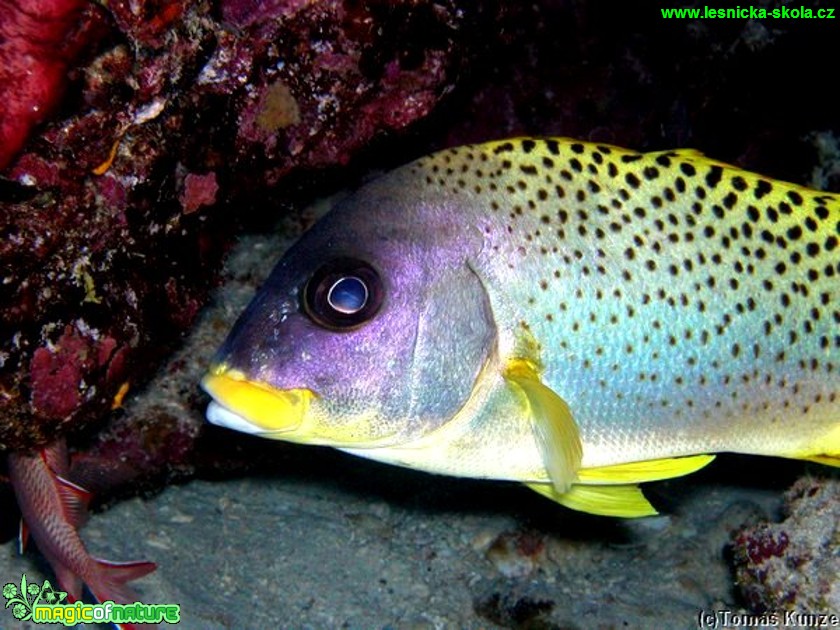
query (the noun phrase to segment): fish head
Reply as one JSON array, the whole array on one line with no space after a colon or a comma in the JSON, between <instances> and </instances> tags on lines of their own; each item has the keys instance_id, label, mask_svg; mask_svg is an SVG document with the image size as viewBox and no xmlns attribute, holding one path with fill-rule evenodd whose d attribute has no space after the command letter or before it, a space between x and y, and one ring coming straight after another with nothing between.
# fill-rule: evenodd
<instances>
[{"instance_id":1,"label":"fish head","mask_svg":"<svg viewBox=\"0 0 840 630\"><path fill-rule=\"evenodd\" d=\"M456 223L458 214L445 197L417 187L416 177L405 177L398 171L368 185L330 211L284 255L223 343L201 385L214 399L207 411L210 422L266 437L304 443L353 448L371 448L406 444L445 424L465 405L496 344L496 329L486 290L468 261L481 245L480 233Z\"/></svg>"}]
</instances>

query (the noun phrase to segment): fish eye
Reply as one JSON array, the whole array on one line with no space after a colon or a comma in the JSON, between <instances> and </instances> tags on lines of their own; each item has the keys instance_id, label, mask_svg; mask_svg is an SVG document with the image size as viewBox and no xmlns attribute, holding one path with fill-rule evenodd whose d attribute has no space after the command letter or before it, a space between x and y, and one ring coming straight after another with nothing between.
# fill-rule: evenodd
<instances>
[{"instance_id":1,"label":"fish eye","mask_svg":"<svg viewBox=\"0 0 840 630\"><path fill-rule=\"evenodd\" d=\"M326 298L329 305L334 310L343 314L350 315L354 314L362 310L368 301L369 296L369 292L363 280L355 276L345 276L340 278L329 288Z\"/></svg>"},{"instance_id":2,"label":"fish eye","mask_svg":"<svg viewBox=\"0 0 840 630\"><path fill-rule=\"evenodd\" d=\"M303 292L303 309L313 322L331 330L347 330L356 328L368 321L377 313L382 301L382 284L378 273L368 264L360 260L349 258L338 258L323 265L309 279Z\"/></svg>"}]
</instances>

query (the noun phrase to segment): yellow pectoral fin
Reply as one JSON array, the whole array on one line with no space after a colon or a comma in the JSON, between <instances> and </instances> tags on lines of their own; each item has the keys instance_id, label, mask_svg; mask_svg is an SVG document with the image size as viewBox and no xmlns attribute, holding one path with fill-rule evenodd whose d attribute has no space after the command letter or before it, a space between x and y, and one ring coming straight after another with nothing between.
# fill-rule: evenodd
<instances>
[{"instance_id":1,"label":"yellow pectoral fin","mask_svg":"<svg viewBox=\"0 0 840 630\"><path fill-rule=\"evenodd\" d=\"M555 392L542 383L533 364L524 360L514 360L509 363L504 375L507 381L520 388L528 400L535 438L548 474L556 491L562 493L568 491L575 480L582 458L582 446L578 430L568 406Z\"/></svg>"},{"instance_id":2,"label":"yellow pectoral fin","mask_svg":"<svg viewBox=\"0 0 840 630\"><path fill-rule=\"evenodd\" d=\"M638 486L630 484L624 485L574 485L566 492L560 493L550 484L526 483L525 485L536 492L568 508L597 515L627 518L636 518L657 515L657 511L647 500Z\"/></svg>"},{"instance_id":3,"label":"yellow pectoral fin","mask_svg":"<svg viewBox=\"0 0 840 630\"><path fill-rule=\"evenodd\" d=\"M599 467L581 469L578 473L578 480L580 484L612 485L631 484L662 480L681 476L692 473L709 464L716 456L703 454L699 455L628 463Z\"/></svg>"}]
</instances>

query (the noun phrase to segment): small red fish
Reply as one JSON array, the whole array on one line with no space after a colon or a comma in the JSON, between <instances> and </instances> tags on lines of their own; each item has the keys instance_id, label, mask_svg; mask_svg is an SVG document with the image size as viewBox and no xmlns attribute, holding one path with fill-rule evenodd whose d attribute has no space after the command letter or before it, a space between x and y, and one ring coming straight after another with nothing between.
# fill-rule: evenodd
<instances>
[{"instance_id":1,"label":"small red fish","mask_svg":"<svg viewBox=\"0 0 840 630\"><path fill-rule=\"evenodd\" d=\"M40 551L50 564L62 589L67 591L70 604L81 599L83 582L99 602L111 601L127 604L138 600L126 583L152 572L156 567L155 563L145 561L118 563L94 558L87 551L76 529L86 520L90 493L66 478L69 462L65 442L59 441L32 455L13 453L8 456L8 473L22 514L21 547L25 544L28 530L36 542Z\"/></svg>"}]
</instances>

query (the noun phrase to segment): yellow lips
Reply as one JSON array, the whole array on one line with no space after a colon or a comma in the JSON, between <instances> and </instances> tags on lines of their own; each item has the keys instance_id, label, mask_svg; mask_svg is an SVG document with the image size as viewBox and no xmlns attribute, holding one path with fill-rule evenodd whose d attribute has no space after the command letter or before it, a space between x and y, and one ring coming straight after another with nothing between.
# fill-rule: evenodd
<instances>
[{"instance_id":1,"label":"yellow lips","mask_svg":"<svg viewBox=\"0 0 840 630\"><path fill-rule=\"evenodd\" d=\"M301 426L311 400L315 395L310 389L301 389L278 390L264 383L248 381L242 373L236 370L226 370L224 366L218 366L211 370L202 380L202 387L219 403L231 412L240 416L260 429L267 431L291 431Z\"/></svg>"}]
</instances>

